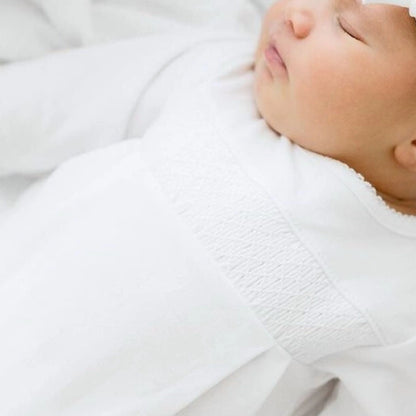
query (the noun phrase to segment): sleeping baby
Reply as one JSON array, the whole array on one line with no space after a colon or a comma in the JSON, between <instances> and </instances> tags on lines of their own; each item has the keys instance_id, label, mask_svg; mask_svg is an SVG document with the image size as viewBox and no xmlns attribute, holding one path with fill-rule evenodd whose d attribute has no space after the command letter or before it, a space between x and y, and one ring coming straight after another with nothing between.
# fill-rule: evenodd
<instances>
[{"instance_id":1,"label":"sleeping baby","mask_svg":"<svg viewBox=\"0 0 416 416\"><path fill-rule=\"evenodd\" d=\"M416 136L415 132L416 108L416 80L414 73L416 58L416 28L415 21L405 8L379 5L363 6L344 1L335 6L335 14L324 1L312 6L308 3L280 1L270 8L265 19L256 57L256 100L260 113L272 128L306 149L340 160L362 174L377 190L388 205L403 213L416 215Z\"/></svg>"},{"instance_id":2,"label":"sleeping baby","mask_svg":"<svg viewBox=\"0 0 416 416\"><path fill-rule=\"evenodd\" d=\"M25 175L38 179L16 201L0 225L0 330L5 350L0 357L1 414L13 416L236 416L410 416L416 414L416 316L414 306L416 291L416 25L407 8L345 0L281 0L272 5L265 16L259 41L246 34L195 32L155 35L55 54L35 61L10 65L0 73L0 84L8 99L2 105L2 152L0 170L4 176ZM19 82L22 93L16 97L6 88ZM3 137L19 137L19 145ZM18 110L24 103L27 109L21 117Z\"/></svg>"}]
</instances>

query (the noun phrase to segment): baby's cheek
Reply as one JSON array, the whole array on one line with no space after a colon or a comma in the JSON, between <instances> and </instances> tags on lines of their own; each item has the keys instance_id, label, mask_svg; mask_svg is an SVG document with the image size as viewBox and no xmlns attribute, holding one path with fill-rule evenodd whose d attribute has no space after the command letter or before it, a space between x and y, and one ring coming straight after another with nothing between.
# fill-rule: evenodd
<instances>
[{"instance_id":1,"label":"baby's cheek","mask_svg":"<svg viewBox=\"0 0 416 416\"><path fill-rule=\"evenodd\" d=\"M349 106L350 96L338 90L336 83L330 77L330 72L324 71L309 71L305 72L292 88L294 106L296 115L295 119L297 135L296 142L307 149L330 156L336 154L337 150L337 144L333 137L338 137L347 123L347 117L344 110Z\"/></svg>"},{"instance_id":2,"label":"baby's cheek","mask_svg":"<svg viewBox=\"0 0 416 416\"><path fill-rule=\"evenodd\" d=\"M322 129L322 132L326 131L330 134L335 134L346 125L353 121L356 116L357 110L360 105L360 93L356 91L359 90L347 73L343 72L340 68L332 63L316 60L314 65L304 72L300 78L295 89L296 93L295 101L303 108L303 115L308 121L310 128Z\"/></svg>"}]
</instances>

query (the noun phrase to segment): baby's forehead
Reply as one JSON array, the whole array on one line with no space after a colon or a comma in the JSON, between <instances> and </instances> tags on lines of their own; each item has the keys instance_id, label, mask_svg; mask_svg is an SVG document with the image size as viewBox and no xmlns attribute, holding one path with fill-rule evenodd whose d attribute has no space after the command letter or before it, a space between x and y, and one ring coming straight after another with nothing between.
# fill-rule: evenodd
<instances>
[{"instance_id":1,"label":"baby's forehead","mask_svg":"<svg viewBox=\"0 0 416 416\"><path fill-rule=\"evenodd\" d=\"M359 13L363 15L371 24L376 26L380 32L408 40L414 37L416 42L416 20L409 13L408 8L384 4L359 4Z\"/></svg>"},{"instance_id":2,"label":"baby's forehead","mask_svg":"<svg viewBox=\"0 0 416 416\"><path fill-rule=\"evenodd\" d=\"M416 21L414 17L410 16L408 8L395 5L391 5L396 1L382 0L333 0L329 3L337 9L344 10L346 9L353 10L361 15L362 19L370 25L376 25L379 31L383 31L388 33L393 31L404 35L414 32L416 35Z\"/></svg>"}]
</instances>

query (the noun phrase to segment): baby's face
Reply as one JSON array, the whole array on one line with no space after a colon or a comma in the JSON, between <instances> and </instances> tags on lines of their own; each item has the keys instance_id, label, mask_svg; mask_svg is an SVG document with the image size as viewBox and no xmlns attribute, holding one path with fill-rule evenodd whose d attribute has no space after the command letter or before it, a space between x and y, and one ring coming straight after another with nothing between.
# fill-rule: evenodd
<instances>
[{"instance_id":1,"label":"baby's face","mask_svg":"<svg viewBox=\"0 0 416 416\"><path fill-rule=\"evenodd\" d=\"M259 112L273 129L309 150L339 159L360 170L359 164L372 155L372 151L378 146L387 144L392 138L405 135L416 126L416 23L405 8L383 5L362 5L360 0L280 0L271 7L265 17L256 55L255 94Z\"/></svg>"}]
</instances>

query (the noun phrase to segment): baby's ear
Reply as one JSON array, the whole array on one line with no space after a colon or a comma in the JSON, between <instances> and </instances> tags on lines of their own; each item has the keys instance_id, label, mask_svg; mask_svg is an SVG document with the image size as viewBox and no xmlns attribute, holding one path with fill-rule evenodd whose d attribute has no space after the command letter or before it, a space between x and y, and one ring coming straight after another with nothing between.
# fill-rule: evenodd
<instances>
[{"instance_id":1,"label":"baby's ear","mask_svg":"<svg viewBox=\"0 0 416 416\"><path fill-rule=\"evenodd\" d=\"M396 146L394 150L394 156L397 163L404 168L412 172L416 173L416 137L412 140L404 141Z\"/></svg>"}]
</instances>

